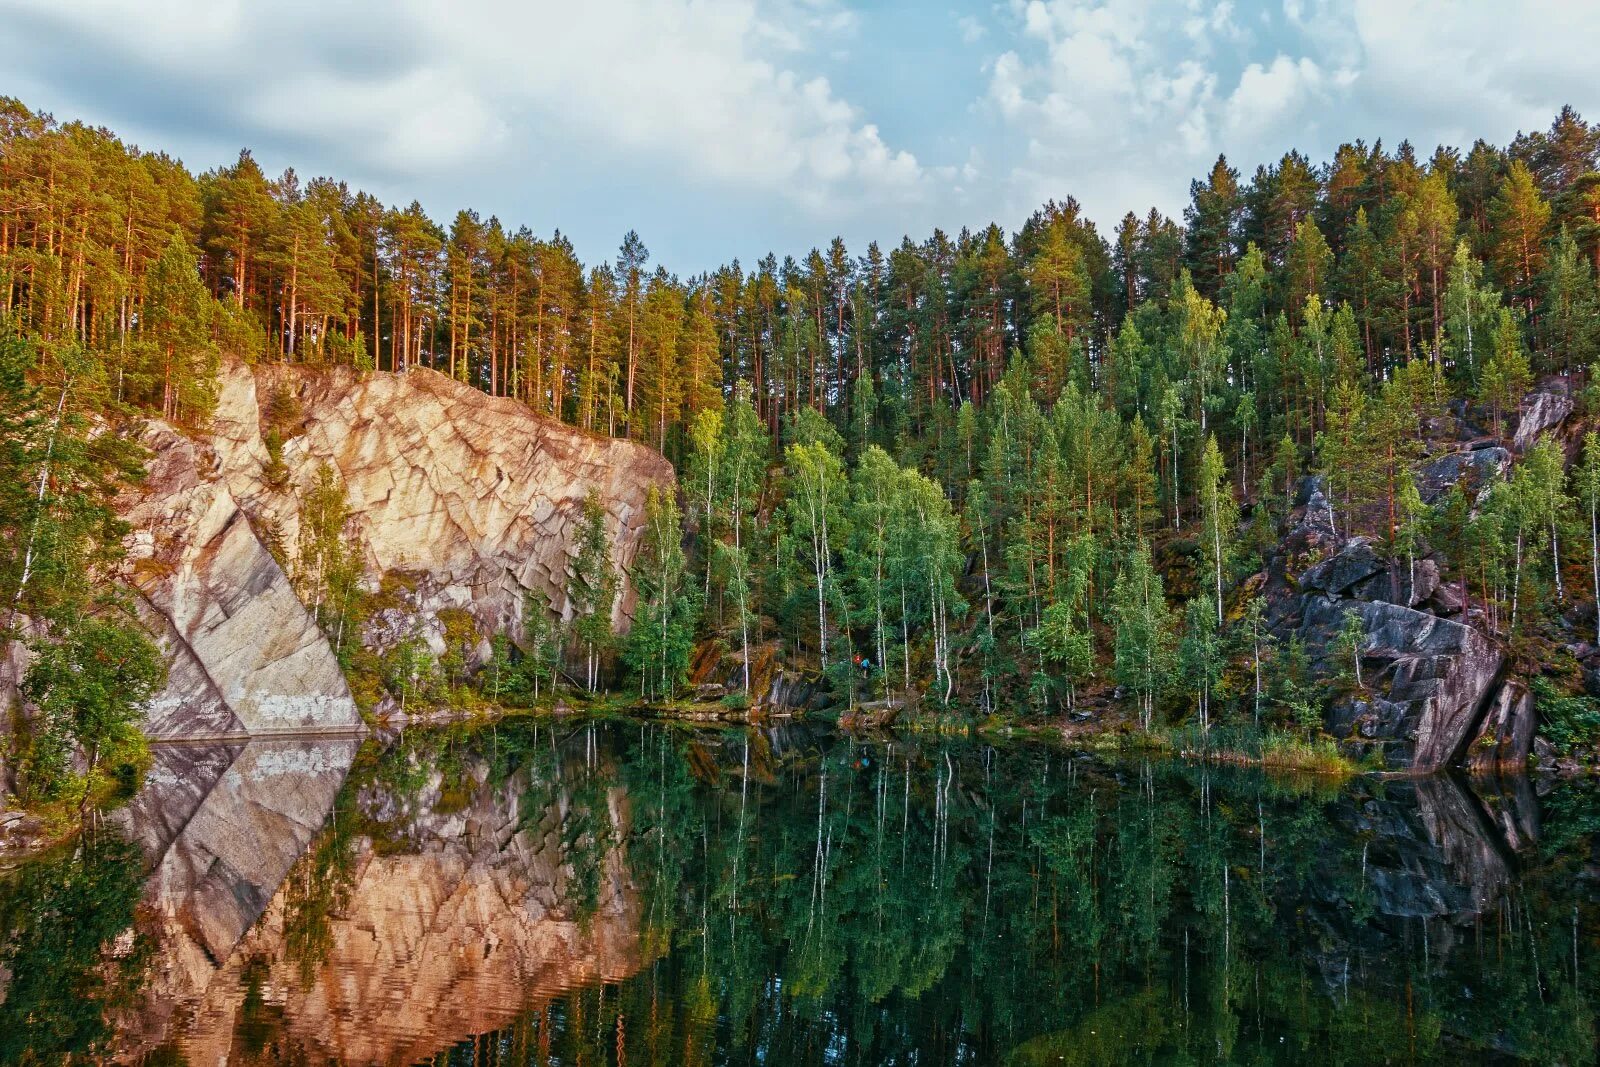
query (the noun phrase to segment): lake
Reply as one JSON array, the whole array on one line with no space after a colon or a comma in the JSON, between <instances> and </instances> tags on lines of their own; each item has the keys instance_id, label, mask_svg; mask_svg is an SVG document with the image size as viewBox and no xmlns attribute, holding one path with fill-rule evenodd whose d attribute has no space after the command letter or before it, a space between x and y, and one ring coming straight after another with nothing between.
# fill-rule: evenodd
<instances>
[{"instance_id":1,"label":"lake","mask_svg":"<svg viewBox=\"0 0 1600 1067\"><path fill-rule=\"evenodd\" d=\"M0 1062L43 1062L74 1051L145 1063L886 1064L1594 1062L1600 975L1600 792L1595 783L1362 778L1341 784L1170 762L1117 762L1036 744L997 746L940 736L858 739L810 724L733 730L565 719L419 730L386 741L324 738L159 746L142 792L72 846L28 862L0 880Z\"/></svg>"}]
</instances>

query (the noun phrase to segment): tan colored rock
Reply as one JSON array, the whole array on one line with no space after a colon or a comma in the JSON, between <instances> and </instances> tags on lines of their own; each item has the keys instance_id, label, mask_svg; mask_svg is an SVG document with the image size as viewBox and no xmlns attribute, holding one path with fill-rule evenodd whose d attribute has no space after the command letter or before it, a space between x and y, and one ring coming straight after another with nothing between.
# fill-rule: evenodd
<instances>
[{"instance_id":1,"label":"tan colored rock","mask_svg":"<svg viewBox=\"0 0 1600 1067\"><path fill-rule=\"evenodd\" d=\"M360 375L348 369L314 370L284 366L251 369L235 362L224 367L213 433L223 473L235 495L261 524L276 524L286 545L295 545L300 527L295 493L270 487L263 474L268 459L264 433L269 400L280 386L296 395L301 418L288 432L281 452L293 487L307 487L324 461L341 477L364 545L370 580L392 571L421 577L425 613L452 606L470 609L483 633L518 629L523 592L543 589L556 612L571 614L565 595L574 532L586 493L594 488L606 506L616 565L623 572L637 553L648 489L673 484L672 466L657 452L630 442L592 435L535 414L518 401L492 397L430 370ZM632 615L632 599L625 583L612 612L614 624L623 629Z\"/></svg>"},{"instance_id":2,"label":"tan colored rock","mask_svg":"<svg viewBox=\"0 0 1600 1067\"><path fill-rule=\"evenodd\" d=\"M134 529L128 539L127 577L140 595L142 612L168 653L169 679L165 690L148 706L146 732L155 739L232 736L360 727L359 717L335 655L314 621L296 597L284 572L264 545L220 473L216 451L157 422L145 435L152 455L147 483L124 499L120 510Z\"/></svg>"},{"instance_id":3,"label":"tan colored rock","mask_svg":"<svg viewBox=\"0 0 1600 1067\"><path fill-rule=\"evenodd\" d=\"M292 554L299 537L298 496L324 462L336 469L347 492L372 588L387 573L405 574L409 597L387 630L413 627L442 653L442 609L469 610L484 637L504 630L519 637L524 593L542 589L556 613L571 616L565 592L575 550L572 541L585 496L592 488L606 505L615 565L624 574L637 552L649 488L672 485L673 471L663 456L639 445L584 433L535 414L518 402L492 397L428 370L399 375L228 363L220 375L220 396L209 438L193 439L159 422L149 429L150 479L121 508L132 526L127 574L168 654L170 683L149 708L147 732L154 738L232 737L358 727L359 717L333 652L266 545L269 529ZM282 450L289 484L275 488L265 478L267 402L281 386L295 394L301 414ZM624 629L632 615L632 594L624 580L613 608L613 624Z\"/></svg>"}]
</instances>

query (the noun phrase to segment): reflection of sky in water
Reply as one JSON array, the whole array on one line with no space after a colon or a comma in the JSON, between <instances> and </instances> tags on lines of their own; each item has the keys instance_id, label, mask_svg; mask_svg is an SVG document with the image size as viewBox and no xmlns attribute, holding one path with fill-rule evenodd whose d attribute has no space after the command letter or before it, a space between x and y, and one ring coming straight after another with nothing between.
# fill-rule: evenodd
<instances>
[{"instance_id":1,"label":"reflection of sky in water","mask_svg":"<svg viewBox=\"0 0 1600 1067\"><path fill-rule=\"evenodd\" d=\"M564 721L411 732L394 745L322 740L159 746L145 792L118 819L146 851L152 964L116 1042L129 1056L172 1047L193 1061L417 1060L454 1047L454 1058L487 1062L942 1063L1214 1060L1364 1062L1388 1056L1590 1061L1600 874L1593 853L1600 793L1592 783L1561 784L1539 798L1528 781L1358 780L1343 786L1173 765L1104 764L1046 748L998 749L948 739L859 742L807 725L728 733Z\"/></svg>"}]
</instances>

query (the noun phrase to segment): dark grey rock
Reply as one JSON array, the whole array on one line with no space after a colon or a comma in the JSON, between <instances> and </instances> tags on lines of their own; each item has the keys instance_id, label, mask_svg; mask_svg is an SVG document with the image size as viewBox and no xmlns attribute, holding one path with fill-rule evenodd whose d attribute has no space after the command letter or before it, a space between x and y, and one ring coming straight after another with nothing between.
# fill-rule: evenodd
<instances>
[{"instance_id":1,"label":"dark grey rock","mask_svg":"<svg viewBox=\"0 0 1600 1067\"><path fill-rule=\"evenodd\" d=\"M1481 726L1467 754L1467 767L1475 773L1491 773L1503 770L1520 770L1526 768L1531 751L1536 719L1532 697L1526 686L1516 679L1509 679L1500 686L1490 701Z\"/></svg>"},{"instance_id":2,"label":"dark grey rock","mask_svg":"<svg viewBox=\"0 0 1600 1067\"><path fill-rule=\"evenodd\" d=\"M1459 482L1465 480L1469 489L1480 489L1506 470L1512 455L1503 447L1491 445L1483 448L1446 453L1427 462L1418 470L1415 479L1420 496L1427 503L1435 503Z\"/></svg>"},{"instance_id":3,"label":"dark grey rock","mask_svg":"<svg viewBox=\"0 0 1600 1067\"><path fill-rule=\"evenodd\" d=\"M1318 592L1334 595L1343 594L1354 586L1383 572L1385 567L1374 549L1372 539L1358 536L1347 542L1338 554L1320 562L1306 571L1300 578L1300 589L1309 592Z\"/></svg>"},{"instance_id":4,"label":"dark grey rock","mask_svg":"<svg viewBox=\"0 0 1600 1067\"><path fill-rule=\"evenodd\" d=\"M1362 651L1365 684L1378 698L1357 702L1336 702L1330 713L1330 732L1361 747L1379 748L1385 765L1394 770L1430 771L1457 762L1470 742L1502 663L1502 654L1477 629L1396 604L1310 596L1305 598L1300 633L1326 675L1337 673L1343 665L1335 661L1335 641L1348 610L1358 612L1368 637Z\"/></svg>"}]
</instances>

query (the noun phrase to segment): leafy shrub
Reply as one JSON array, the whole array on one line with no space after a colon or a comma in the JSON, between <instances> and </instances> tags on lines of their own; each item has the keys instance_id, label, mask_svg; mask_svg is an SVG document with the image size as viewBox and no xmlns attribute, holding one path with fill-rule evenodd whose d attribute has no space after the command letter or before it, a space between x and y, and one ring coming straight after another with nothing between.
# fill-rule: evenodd
<instances>
[{"instance_id":1,"label":"leafy shrub","mask_svg":"<svg viewBox=\"0 0 1600 1067\"><path fill-rule=\"evenodd\" d=\"M1541 725L1541 733L1561 755L1567 755L1578 749L1589 748L1600 742L1600 707L1590 698L1561 693L1549 679L1535 678L1531 686Z\"/></svg>"}]
</instances>

